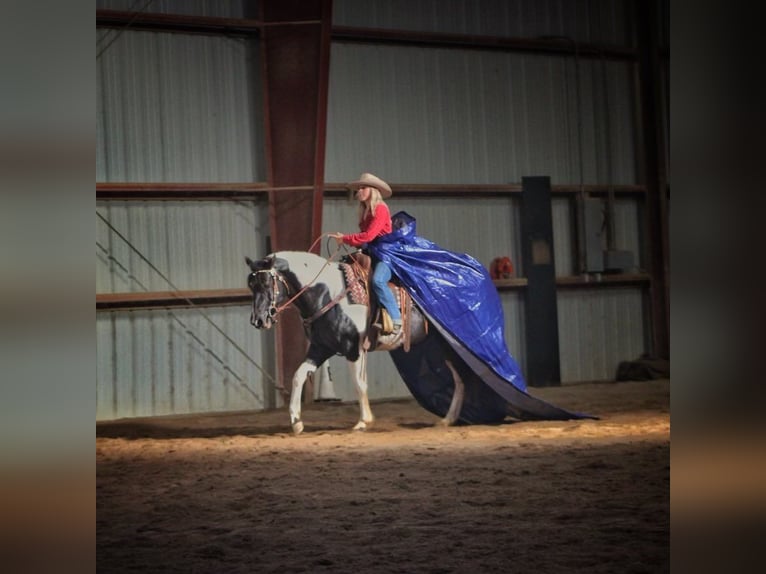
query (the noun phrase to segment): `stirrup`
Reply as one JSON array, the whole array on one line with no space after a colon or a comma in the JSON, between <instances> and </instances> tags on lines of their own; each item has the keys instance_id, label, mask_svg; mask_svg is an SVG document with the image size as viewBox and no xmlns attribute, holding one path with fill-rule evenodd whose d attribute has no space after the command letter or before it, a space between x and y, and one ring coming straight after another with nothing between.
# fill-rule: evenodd
<instances>
[{"instance_id":1,"label":"stirrup","mask_svg":"<svg viewBox=\"0 0 766 574\"><path fill-rule=\"evenodd\" d=\"M400 342L403 335L403 330L401 324L395 326L391 333L379 335L377 341L379 345L392 346Z\"/></svg>"}]
</instances>

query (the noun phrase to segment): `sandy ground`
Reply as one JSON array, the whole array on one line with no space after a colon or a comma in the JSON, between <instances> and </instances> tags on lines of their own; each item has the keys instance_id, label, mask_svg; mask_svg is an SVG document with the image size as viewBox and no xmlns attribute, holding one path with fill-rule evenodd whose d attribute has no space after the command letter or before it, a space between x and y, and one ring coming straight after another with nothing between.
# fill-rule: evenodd
<instances>
[{"instance_id":1,"label":"sandy ground","mask_svg":"<svg viewBox=\"0 0 766 574\"><path fill-rule=\"evenodd\" d=\"M304 409L305 434L295 437L290 433L286 409L263 412L125 420L97 424L97 566L99 572L226 573L240 572L469 573L512 572L669 572L670 381L587 384L531 390L532 394L569 409L583 411L602 417L599 421L507 422L500 425L439 428L437 418L407 399L372 403L376 425L366 432L351 432L359 414L355 403L317 403Z\"/></svg>"}]
</instances>

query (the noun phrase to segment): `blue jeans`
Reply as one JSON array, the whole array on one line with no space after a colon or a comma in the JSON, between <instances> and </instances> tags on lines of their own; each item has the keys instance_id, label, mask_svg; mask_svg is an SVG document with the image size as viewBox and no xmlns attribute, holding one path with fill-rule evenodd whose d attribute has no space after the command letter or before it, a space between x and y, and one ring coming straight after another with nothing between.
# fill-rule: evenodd
<instances>
[{"instance_id":1,"label":"blue jeans","mask_svg":"<svg viewBox=\"0 0 766 574\"><path fill-rule=\"evenodd\" d=\"M392 275L390 267L384 261L377 261L373 274L373 289L377 297L379 302L386 310L394 323L401 323L401 315L394 296L388 287L387 282L391 279Z\"/></svg>"}]
</instances>

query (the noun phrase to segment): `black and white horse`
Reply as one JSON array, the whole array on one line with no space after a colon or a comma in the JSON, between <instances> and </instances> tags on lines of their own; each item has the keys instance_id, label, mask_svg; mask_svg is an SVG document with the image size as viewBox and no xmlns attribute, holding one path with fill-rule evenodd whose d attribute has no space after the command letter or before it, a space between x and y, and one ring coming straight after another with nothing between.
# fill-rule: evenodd
<instances>
[{"instance_id":1,"label":"black and white horse","mask_svg":"<svg viewBox=\"0 0 766 574\"><path fill-rule=\"evenodd\" d=\"M343 270L339 262L328 260L310 252L286 251L275 253L255 262L246 256L246 261L251 270L247 281L253 296L251 322L257 329L269 329L276 323L279 313L290 305L295 306L301 315L309 342L309 347L305 358L293 376L289 408L291 424L294 434L300 434L304 427L301 417L301 393L307 377L332 356L341 355L347 359L351 375L359 393L360 417L353 430L364 430L373 423L374 417L369 404L364 343L366 336L369 306L350 302ZM463 381L453 363L459 360L444 341L445 363L452 375L454 390L446 413L439 423L449 426L458 420L463 403L464 391ZM415 346L426 338L425 320L413 305L410 345Z\"/></svg>"}]
</instances>

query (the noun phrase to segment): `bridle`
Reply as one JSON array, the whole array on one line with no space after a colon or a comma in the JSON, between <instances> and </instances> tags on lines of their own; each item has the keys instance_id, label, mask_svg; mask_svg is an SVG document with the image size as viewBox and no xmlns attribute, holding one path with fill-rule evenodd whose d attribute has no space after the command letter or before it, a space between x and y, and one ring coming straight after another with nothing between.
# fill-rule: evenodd
<instances>
[{"instance_id":1,"label":"bridle","mask_svg":"<svg viewBox=\"0 0 766 574\"><path fill-rule=\"evenodd\" d=\"M272 291L271 306L269 307L268 314L273 323L277 323L277 317L303 290L297 294L283 305L277 306L279 295L279 283L284 284L286 295L290 296L290 288L287 282L281 274L273 268L254 271L250 275L256 275L264 273L269 275L272 279ZM252 307L251 312L250 322L255 328L255 297L253 293Z\"/></svg>"},{"instance_id":2,"label":"bridle","mask_svg":"<svg viewBox=\"0 0 766 574\"><path fill-rule=\"evenodd\" d=\"M272 291L271 306L269 307L268 314L274 324L276 324L278 315L311 286L324 269L332 261L328 259L312 281L303 286L296 294L290 297L290 289L289 285L282 275L275 268L264 269L251 272L251 275L256 275L262 273L268 274L272 279ZM351 288L347 287L334 298L315 313L311 317L303 318L303 323L307 328L315 320L324 314L330 309L336 305L349 293ZM284 285L286 294L289 298L284 304L277 306L277 302L279 297L279 285L280 282ZM251 325L257 328L255 321L255 296L253 293L253 298L250 321Z\"/></svg>"}]
</instances>

